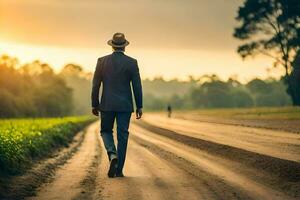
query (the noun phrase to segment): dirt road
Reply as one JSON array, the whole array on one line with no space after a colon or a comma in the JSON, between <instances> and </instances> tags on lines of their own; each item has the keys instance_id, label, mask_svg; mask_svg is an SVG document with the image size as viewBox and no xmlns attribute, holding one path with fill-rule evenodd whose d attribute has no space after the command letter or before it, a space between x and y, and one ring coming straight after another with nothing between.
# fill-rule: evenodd
<instances>
[{"instance_id":1,"label":"dirt road","mask_svg":"<svg viewBox=\"0 0 300 200\"><path fill-rule=\"evenodd\" d=\"M179 119L169 119L164 117L149 114L141 121L134 121L130 128L130 138L126 163L124 172L127 177L109 179L106 174L108 166L107 157L98 133L98 122L89 127L79 148L69 160L55 171L53 178L37 189L36 196L27 199L107 199L111 200L130 199L217 199L296 199L300 197L300 135L286 132L212 123L202 123Z\"/></svg>"}]
</instances>

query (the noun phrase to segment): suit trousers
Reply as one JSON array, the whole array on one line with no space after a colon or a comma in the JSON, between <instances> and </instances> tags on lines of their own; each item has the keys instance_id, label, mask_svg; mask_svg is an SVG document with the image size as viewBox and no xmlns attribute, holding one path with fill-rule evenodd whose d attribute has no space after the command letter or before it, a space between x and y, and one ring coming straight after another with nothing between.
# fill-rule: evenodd
<instances>
[{"instance_id":1,"label":"suit trousers","mask_svg":"<svg viewBox=\"0 0 300 200\"><path fill-rule=\"evenodd\" d=\"M109 160L110 160L112 154L116 154L118 158L118 162L117 173L121 173L123 169L125 161L127 148L128 138L129 134L128 130L130 121L130 118L132 113L130 112L121 112L105 111L101 111L101 135L104 145L106 149ZM117 128L117 150L116 148L113 135L113 129L115 120L116 120Z\"/></svg>"}]
</instances>

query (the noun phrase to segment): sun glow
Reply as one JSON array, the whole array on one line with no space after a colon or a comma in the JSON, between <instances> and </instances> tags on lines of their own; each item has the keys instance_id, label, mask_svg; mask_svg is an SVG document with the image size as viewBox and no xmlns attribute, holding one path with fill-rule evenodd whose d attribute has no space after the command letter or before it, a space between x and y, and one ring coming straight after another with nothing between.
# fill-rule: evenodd
<instances>
[{"instance_id":1,"label":"sun glow","mask_svg":"<svg viewBox=\"0 0 300 200\"><path fill-rule=\"evenodd\" d=\"M241 82L245 82L255 77L265 78L269 76L278 77L283 74L282 70L277 69L266 70L272 66L272 60L267 59L264 57L259 57L255 59L248 59L244 61L233 51L206 51L194 50L144 49L139 49L129 46L128 49L127 54L138 59L141 72L143 78L153 78L159 76L161 76L168 80L170 79L177 78L181 80L185 80L191 75L197 77L206 74L216 74L223 79L233 76L238 76ZM110 46L105 49L87 48L67 48L50 46L41 46L26 44L20 44L0 41L1 54L6 54L19 58L21 63L26 63L38 59L51 65L55 71L59 71L66 63L75 63L83 66L86 71L93 71L98 57L111 53Z\"/></svg>"}]
</instances>

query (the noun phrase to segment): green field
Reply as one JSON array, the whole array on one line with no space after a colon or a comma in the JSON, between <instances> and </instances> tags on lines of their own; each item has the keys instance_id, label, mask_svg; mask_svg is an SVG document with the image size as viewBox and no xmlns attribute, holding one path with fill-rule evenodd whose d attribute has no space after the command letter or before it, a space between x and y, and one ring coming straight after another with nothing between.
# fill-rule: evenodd
<instances>
[{"instance_id":1,"label":"green field","mask_svg":"<svg viewBox=\"0 0 300 200\"><path fill-rule=\"evenodd\" d=\"M261 108L239 108L217 109L205 109L190 111L183 111L182 113L186 114L190 114L194 115L221 118L243 119L267 119L265 120L272 119L283 119L285 120L300 119L300 107L263 107Z\"/></svg>"},{"instance_id":2,"label":"green field","mask_svg":"<svg viewBox=\"0 0 300 200\"><path fill-rule=\"evenodd\" d=\"M14 119L0 120L0 173L13 174L20 173L30 165L34 159L37 159L47 155L54 149L68 144L76 133L77 132L93 120L89 117L82 116L82 117L49 118L31 119Z\"/></svg>"}]
</instances>

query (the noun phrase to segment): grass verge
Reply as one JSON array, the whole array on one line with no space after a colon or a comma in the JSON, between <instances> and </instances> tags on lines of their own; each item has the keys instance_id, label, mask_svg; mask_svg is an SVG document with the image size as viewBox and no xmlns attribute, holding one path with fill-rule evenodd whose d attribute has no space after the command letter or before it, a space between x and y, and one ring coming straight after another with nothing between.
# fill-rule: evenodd
<instances>
[{"instance_id":1,"label":"grass verge","mask_svg":"<svg viewBox=\"0 0 300 200\"><path fill-rule=\"evenodd\" d=\"M50 118L28 119L8 119L0 120L0 173L3 175L13 175L22 173L32 164L34 160L41 158L47 155L55 149L63 146L67 146L77 132L88 124L95 120L91 118L84 116L78 117Z\"/></svg>"},{"instance_id":2,"label":"grass verge","mask_svg":"<svg viewBox=\"0 0 300 200\"><path fill-rule=\"evenodd\" d=\"M296 119L300 119L300 107L263 107L259 108L235 108L213 109L205 109L190 111L182 111L182 113L203 116L212 117L216 117L236 119L264 119L268 120L277 119L289 120Z\"/></svg>"}]
</instances>

